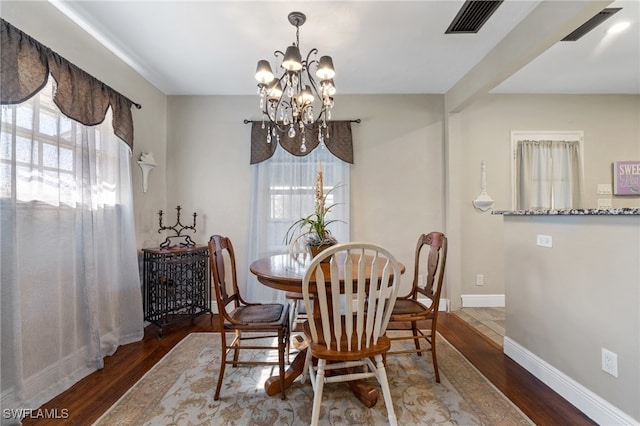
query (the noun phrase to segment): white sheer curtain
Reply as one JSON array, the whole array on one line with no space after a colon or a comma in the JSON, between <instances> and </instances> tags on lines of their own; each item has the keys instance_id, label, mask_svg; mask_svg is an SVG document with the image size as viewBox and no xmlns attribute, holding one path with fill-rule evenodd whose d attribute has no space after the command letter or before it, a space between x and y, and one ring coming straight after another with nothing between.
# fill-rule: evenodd
<instances>
[{"instance_id":1,"label":"white sheer curtain","mask_svg":"<svg viewBox=\"0 0 640 426\"><path fill-rule=\"evenodd\" d=\"M134 227L130 167L131 148L112 134L110 113L100 126L86 127L60 114L52 99L51 77L48 86L28 101L16 106L3 106L0 146L0 200L1 352L2 407L21 409L36 408L90 373L102 367L104 357L113 354L119 345L139 340L143 337L143 316Z\"/></svg>"},{"instance_id":2,"label":"white sheer curtain","mask_svg":"<svg viewBox=\"0 0 640 426\"><path fill-rule=\"evenodd\" d=\"M565 141L547 140L535 141L518 141L517 148L517 209L568 209L581 207L582 179L582 168L580 156L580 143L576 141Z\"/></svg>"},{"instance_id":3,"label":"white sheer curtain","mask_svg":"<svg viewBox=\"0 0 640 426\"><path fill-rule=\"evenodd\" d=\"M326 218L339 220L328 227L340 243L349 241L349 165L336 157L324 146L319 146L306 156L300 157L294 156L278 146L273 156L269 160L253 165L253 172L251 218L248 247L248 264L259 258L289 251L284 239L286 232L293 222L314 212L314 186L320 160L323 174L324 193L336 186L327 199L327 206L336 203ZM284 300L284 293L264 286L249 272L247 278L247 289L240 289L250 301L273 302Z\"/></svg>"}]
</instances>

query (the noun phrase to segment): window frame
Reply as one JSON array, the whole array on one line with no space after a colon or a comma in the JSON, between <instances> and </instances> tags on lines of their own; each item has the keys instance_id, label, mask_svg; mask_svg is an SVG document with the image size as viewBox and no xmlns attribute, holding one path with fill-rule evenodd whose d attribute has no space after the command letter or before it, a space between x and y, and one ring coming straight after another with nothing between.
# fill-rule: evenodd
<instances>
[{"instance_id":1,"label":"window frame","mask_svg":"<svg viewBox=\"0 0 640 426\"><path fill-rule=\"evenodd\" d=\"M546 140L559 141L578 140L579 146L581 176L583 176L583 182L579 182L584 189L584 131L579 130L565 131L544 131L536 130L530 131L518 130L516 131L511 131L510 143L511 161L511 209L516 211L517 207L517 146L518 142L524 140L541 141Z\"/></svg>"},{"instance_id":2,"label":"window frame","mask_svg":"<svg viewBox=\"0 0 640 426\"><path fill-rule=\"evenodd\" d=\"M82 202L74 195L78 190L77 175L79 162L83 162L88 152L80 147L85 131L92 132L95 143L91 150L95 156L95 173L99 176L103 175L102 160L110 158L112 154L109 148L105 150L103 137L107 137L103 127L108 125L108 119L94 126L86 126L66 116L59 110L54 101L55 81L50 77L46 86L31 98L19 104L2 106L2 117L0 121L1 133L7 137L9 145L8 157L0 157L0 164L9 169L10 187L0 189L0 198L15 198L18 203L39 203L55 207L67 206L71 208L78 208ZM20 170L37 171L37 190L20 191ZM56 203L51 204L46 182L48 173L56 176L57 188L68 187L67 197L60 196L60 190L56 191ZM18 157L18 143L23 138L29 145L28 153L29 161ZM54 134L43 131L44 116L50 120ZM29 118L31 127L25 127L19 118L20 114L31 114ZM52 150L55 164L47 164L47 158L51 157L44 154L47 149ZM120 202L116 199L113 203L104 203L108 205L116 205ZM108 111L105 117L110 118L112 113ZM82 154L83 160L77 157ZM70 161L60 161L66 158Z\"/></svg>"}]
</instances>

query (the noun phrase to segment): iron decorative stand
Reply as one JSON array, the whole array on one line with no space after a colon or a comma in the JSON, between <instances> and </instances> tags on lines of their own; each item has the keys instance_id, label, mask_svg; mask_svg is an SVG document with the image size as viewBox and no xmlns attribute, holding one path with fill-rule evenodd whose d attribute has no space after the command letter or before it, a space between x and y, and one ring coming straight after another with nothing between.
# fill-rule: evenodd
<instances>
[{"instance_id":1,"label":"iron decorative stand","mask_svg":"<svg viewBox=\"0 0 640 426\"><path fill-rule=\"evenodd\" d=\"M202 314L211 313L211 291L208 246L199 246L187 235L181 235L186 231L196 232L196 213L193 214L193 225L188 226L182 225L180 217L181 207L177 206L177 217L176 224L172 226L163 226L163 210L159 211L159 232L168 230L173 231L176 235L168 236L159 248L151 248L143 249L144 260L143 277L143 291L144 319L158 326L158 336L162 337L164 326L186 319L194 320L198 316Z\"/></svg>"}]
</instances>

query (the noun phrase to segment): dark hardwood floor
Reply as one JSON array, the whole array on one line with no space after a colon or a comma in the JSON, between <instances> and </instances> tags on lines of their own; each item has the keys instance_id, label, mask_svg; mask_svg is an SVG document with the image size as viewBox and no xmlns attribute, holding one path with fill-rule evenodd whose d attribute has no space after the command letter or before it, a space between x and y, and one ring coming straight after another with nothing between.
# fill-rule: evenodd
<instances>
[{"instance_id":1,"label":"dark hardwood floor","mask_svg":"<svg viewBox=\"0 0 640 426\"><path fill-rule=\"evenodd\" d=\"M120 347L114 355L106 358L104 368L91 374L41 407L47 410L68 410L69 418L55 420L25 419L22 425L90 425L114 403L172 348L189 333L216 331L217 320L211 321L211 316L203 315L192 322L188 321L166 328L162 339L158 339L156 326L148 326L142 341ZM505 355L497 344L484 336L454 314L442 313L439 318L438 331L462 353L484 375L538 425L596 425L590 419Z\"/></svg>"}]
</instances>

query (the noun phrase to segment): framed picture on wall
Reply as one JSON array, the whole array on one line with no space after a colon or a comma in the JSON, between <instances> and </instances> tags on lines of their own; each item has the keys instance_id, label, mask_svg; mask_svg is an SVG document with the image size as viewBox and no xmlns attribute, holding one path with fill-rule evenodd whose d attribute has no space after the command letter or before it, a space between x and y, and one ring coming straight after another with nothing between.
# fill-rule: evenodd
<instances>
[{"instance_id":1,"label":"framed picture on wall","mask_svg":"<svg viewBox=\"0 0 640 426\"><path fill-rule=\"evenodd\" d=\"M614 195L640 195L640 161L620 161L614 163L613 168Z\"/></svg>"}]
</instances>

